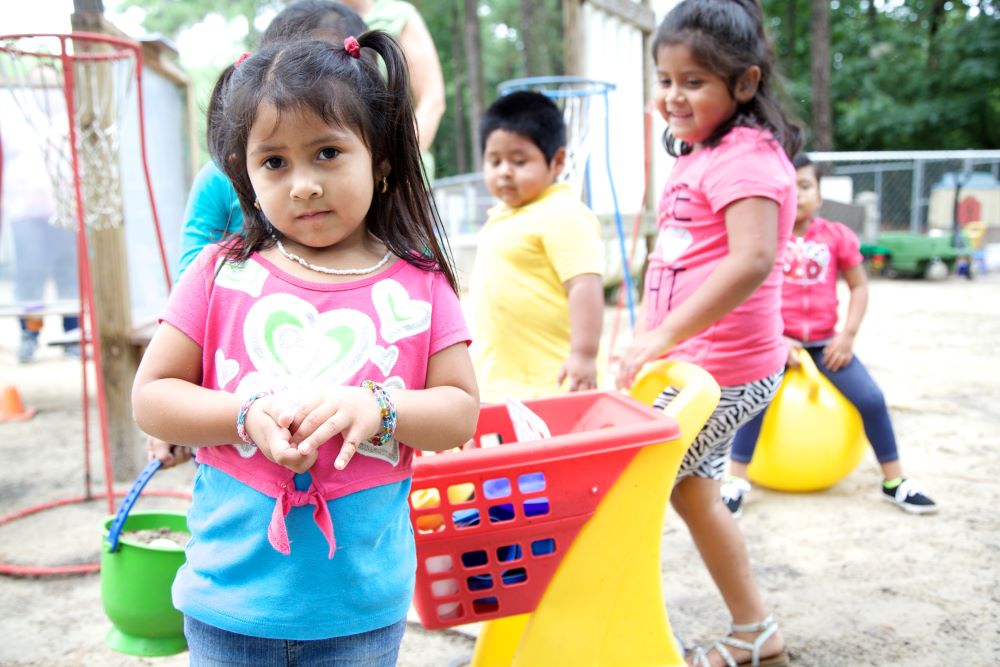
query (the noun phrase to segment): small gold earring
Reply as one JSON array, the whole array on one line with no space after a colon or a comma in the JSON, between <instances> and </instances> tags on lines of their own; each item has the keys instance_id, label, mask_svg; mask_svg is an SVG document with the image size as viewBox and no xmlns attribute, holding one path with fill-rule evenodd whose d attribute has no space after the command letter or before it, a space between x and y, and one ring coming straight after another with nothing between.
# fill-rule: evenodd
<instances>
[{"instance_id":1,"label":"small gold earring","mask_svg":"<svg viewBox=\"0 0 1000 667\"><path fill-rule=\"evenodd\" d=\"M387 177L384 175L380 182L380 186L379 191L381 194L385 194L388 190L388 186Z\"/></svg>"},{"instance_id":2,"label":"small gold earring","mask_svg":"<svg viewBox=\"0 0 1000 667\"><path fill-rule=\"evenodd\" d=\"M255 199L254 203L254 207L258 210L262 210L258 200Z\"/></svg>"}]
</instances>

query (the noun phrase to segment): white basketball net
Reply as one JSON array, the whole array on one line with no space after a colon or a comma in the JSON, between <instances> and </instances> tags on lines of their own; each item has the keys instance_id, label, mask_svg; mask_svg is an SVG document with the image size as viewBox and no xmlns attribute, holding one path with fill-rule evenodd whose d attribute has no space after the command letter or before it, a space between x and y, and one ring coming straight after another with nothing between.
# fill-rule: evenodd
<instances>
[{"instance_id":1,"label":"white basketball net","mask_svg":"<svg viewBox=\"0 0 1000 667\"><path fill-rule=\"evenodd\" d=\"M7 98L3 102L13 104L40 143L56 203L55 225L76 230L78 219L69 131L71 122L76 131L76 147L79 158L79 178L83 203L83 221L87 227L99 229L122 226L124 220L120 173L119 140L122 114L134 89L136 59L131 51L97 43L76 41L69 44L78 52L62 58L60 42L55 36L17 36L0 39L0 94ZM69 110L64 85L68 79L74 83L73 108ZM101 59L80 58L83 53L101 53ZM72 69L68 73L64 68L64 62ZM4 129L0 126L0 141Z\"/></svg>"},{"instance_id":2,"label":"white basketball net","mask_svg":"<svg viewBox=\"0 0 1000 667\"><path fill-rule=\"evenodd\" d=\"M562 110L566 126L567 154L564 168L557 181L569 183L577 194L582 193L586 174L587 164L592 151L592 146L590 129L592 116L604 112L601 98L613 88L611 84L593 80L574 77L548 77L536 79L527 79L508 81L500 85L502 95L518 90L530 90L546 95ZM593 106L596 100L600 109Z\"/></svg>"}]
</instances>

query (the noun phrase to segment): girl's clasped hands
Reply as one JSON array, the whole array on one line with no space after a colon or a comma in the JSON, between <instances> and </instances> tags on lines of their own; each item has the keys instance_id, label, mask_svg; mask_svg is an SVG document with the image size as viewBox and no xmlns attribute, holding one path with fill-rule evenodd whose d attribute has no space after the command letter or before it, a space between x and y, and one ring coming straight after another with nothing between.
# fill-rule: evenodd
<instances>
[{"instance_id":1,"label":"girl's clasped hands","mask_svg":"<svg viewBox=\"0 0 1000 667\"><path fill-rule=\"evenodd\" d=\"M332 390L315 390L307 394L307 398L292 398L286 394L268 394L253 402L247 411L245 426L247 434L266 458L297 473L305 473L315 464L322 446L337 435L343 435L343 444L334 464L338 470L343 470L355 454L359 445L377 434L381 426L381 411L371 392L361 387L337 387Z\"/></svg>"}]
</instances>

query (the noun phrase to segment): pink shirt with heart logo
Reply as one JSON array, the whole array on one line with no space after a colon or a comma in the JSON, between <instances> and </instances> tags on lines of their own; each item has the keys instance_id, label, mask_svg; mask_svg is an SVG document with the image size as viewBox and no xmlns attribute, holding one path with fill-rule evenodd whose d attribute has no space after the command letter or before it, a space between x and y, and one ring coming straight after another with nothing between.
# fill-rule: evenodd
<instances>
[{"instance_id":1,"label":"pink shirt with heart logo","mask_svg":"<svg viewBox=\"0 0 1000 667\"><path fill-rule=\"evenodd\" d=\"M793 228L796 206L795 171L781 147L767 131L739 126L729 131L717 146L700 150L678 158L670 174L659 205L659 236L650 257L643 290L647 330L658 326L670 312L691 297L729 252L725 208L741 199L760 196L778 203L778 255L773 269L764 282L745 302L704 330L678 344L665 356L693 363L709 371L722 386L735 386L762 379L782 369L786 358L781 317L782 252Z\"/></svg>"},{"instance_id":2,"label":"pink shirt with heart logo","mask_svg":"<svg viewBox=\"0 0 1000 667\"><path fill-rule=\"evenodd\" d=\"M350 282L335 284L310 282L286 273L256 253L243 263L222 262L218 246L209 246L200 254L173 290L162 318L194 340L202 349L202 386L246 397L260 391L270 391L294 403L297 397L325 387L357 386L367 378L391 387L425 388L428 359L435 353L469 338L457 296L442 273L424 271L400 259L379 273ZM242 443L198 448L197 461L220 469L276 500L271 520L262 519L261 529L267 529L270 544L283 553L291 551L283 520L293 506L313 504L315 522L327 537L332 558L336 545L326 501L375 486L402 480L410 476L413 450L396 441L378 448L364 442L347 467L339 472L332 466L343 440L338 435L320 447L317 461L309 471L313 483L307 491L296 490L292 471L271 462L253 447Z\"/></svg>"}]
</instances>

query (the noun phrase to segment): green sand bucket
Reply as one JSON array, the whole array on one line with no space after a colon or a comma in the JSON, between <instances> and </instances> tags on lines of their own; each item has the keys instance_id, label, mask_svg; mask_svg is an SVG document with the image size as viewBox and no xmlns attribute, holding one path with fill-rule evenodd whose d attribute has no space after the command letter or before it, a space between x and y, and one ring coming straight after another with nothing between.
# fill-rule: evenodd
<instances>
[{"instance_id":1,"label":"green sand bucket","mask_svg":"<svg viewBox=\"0 0 1000 667\"><path fill-rule=\"evenodd\" d=\"M121 531L166 529L187 532L185 513L158 510L129 513L140 493L161 464L154 459L144 469L126 496L115 517L105 520L101 560L101 594L104 610L112 625L105 638L105 643L114 650L129 655L150 657L171 655L186 650L182 615L172 604L171 587L177 571L185 560L183 547L151 545L125 539L119 540Z\"/></svg>"}]
</instances>

